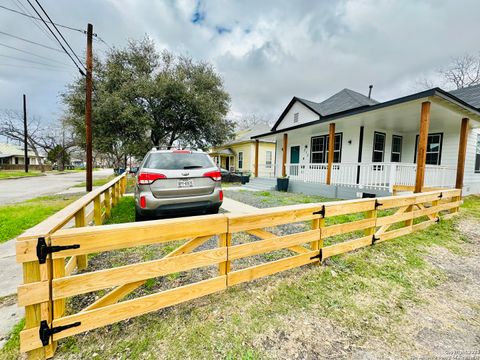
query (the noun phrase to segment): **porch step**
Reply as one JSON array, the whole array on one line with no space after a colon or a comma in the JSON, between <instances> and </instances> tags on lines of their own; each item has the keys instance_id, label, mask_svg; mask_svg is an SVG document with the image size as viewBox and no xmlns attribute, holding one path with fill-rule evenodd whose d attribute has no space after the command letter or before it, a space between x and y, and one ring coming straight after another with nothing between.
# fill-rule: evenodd
<instances>
[{"instance_id":1,"label":"porch step","mask_svg":"<svg viewBox=\"0 0 480 360\"><path fill-rule=\"evenodd\" d=\"M268 191L275 190L276 186L276 179L251 178L249 183L241 186L246 190L252 189L250 190Z\"/></svg>"}]
</instances>

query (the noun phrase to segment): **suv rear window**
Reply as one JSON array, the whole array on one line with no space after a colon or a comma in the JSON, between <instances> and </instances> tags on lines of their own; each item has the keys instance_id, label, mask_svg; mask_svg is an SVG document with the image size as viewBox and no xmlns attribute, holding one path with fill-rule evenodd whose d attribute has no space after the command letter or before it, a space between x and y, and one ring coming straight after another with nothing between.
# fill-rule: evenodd
<instances>
[{"instance_id":1,"label":"suv rear window","mask_svg":"<svg viewBox=\"0 0 480 360\"><path fill-rule=\"evenodd\" d=\"M151 153L146 162L144 167L154 169L177 170L183 169L187 169L206 168L214 166L210 158L207 154L195 153L180 153L167 152L163 153Z\"/></svg>"}]
</instances>

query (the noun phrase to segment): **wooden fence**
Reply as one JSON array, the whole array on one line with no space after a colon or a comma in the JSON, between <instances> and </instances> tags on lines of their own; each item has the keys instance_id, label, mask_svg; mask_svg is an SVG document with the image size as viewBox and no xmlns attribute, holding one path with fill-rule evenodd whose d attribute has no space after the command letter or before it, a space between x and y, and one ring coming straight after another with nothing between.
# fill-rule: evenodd
<instances>
[{"instance_id":1,"label":"wooden fence","mask_svg":"<svg viewBox=\"0 0 480 360\"><path fill-rule=\"evenodd\" d=\"M19 287L18 298L19 304L26 307L28 320L25 328L20 334L21 352L51 357L57 340L223 290L228 287L307 264L320 263L329 257L379 243L423 229L458 212L461 196L460 190L453 189L401 196L298 205L258 210L248 214L224 214L89 227L80 227L47 232L28 230L28 236L20 236L17 251L18 262L24 262L25 283ZM104 269L72 274L72 262L89 254L180 241L185 241L163 258ZM212 266L216 269L207 273L209 278L151 294L121 301L149 279L161 277L174 273L192 271ZM110 288L106 294L76 313L65 314L65 302L67 298ZM283 258L268 262L250 262L245 260L281 250ZM43 237L48 245L45 264L36 256ZM213 245L205 249L206 243Z\"/></svg>"},{"instance_id":2,"label":"wooden fence","mask_svg":"<svg viewBox=\"0 0 480 360\"><path fill-rule=\"evenodd\" d=\"M117 177L106 184L80 198L44 221L29 229L16 239L16 257L18 262L23 264L23 284L18 287L18 300L19 306L25 306L25 334L32 329L36 329L38 338L38 327L46 321L50 325L53 319L64 314L64 300L53 302L49 296L50 288L43 285L50 284L53 278L71 274L76 269L84 269L88 267L86 254L70 257L66 263L62 260L53 260L51 255L55 249L52 245L50 239L52 234L73 222L76 228L86 227L92 223L98 226L102 224L104 219L110 215L112 207L116 205L126 189L126 173ZM51 342L45 346L40 346L28 353L30 358L47 358L52 357L56 348L56 344ZM47 297L47 301L36 302L35 300L38 296Z\"/></svg>"}]
</instances>

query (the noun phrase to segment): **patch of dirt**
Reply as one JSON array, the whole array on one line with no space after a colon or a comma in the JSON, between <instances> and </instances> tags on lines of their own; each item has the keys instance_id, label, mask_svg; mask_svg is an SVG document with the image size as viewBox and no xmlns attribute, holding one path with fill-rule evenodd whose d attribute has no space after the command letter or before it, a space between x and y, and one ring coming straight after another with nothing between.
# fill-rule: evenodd
<instances>
[{"instance_id":1,"label":"patch of dirt","mask_svg":"<svg viewBox=\"0 0 480 360\"><path fill-rule=\"evenodd\" d=\"M422 291L420 302L407 309L403 320L389 332L397 335L395 343L383 338L343 328L331 320L311 311L296 312L287 316L280 321L281 327L274 327L256 337L254 344L271 359L328 359L332 358L347 359L380 359L411 358L432 359L443 358L480 359L480 227L478 221L462 218L457 225L458 231L468 240L461 245L461 254L456 254L443 247L429 247L426 260L445 274L446 280L436 287Z\"/></svg>"}]
</instances>

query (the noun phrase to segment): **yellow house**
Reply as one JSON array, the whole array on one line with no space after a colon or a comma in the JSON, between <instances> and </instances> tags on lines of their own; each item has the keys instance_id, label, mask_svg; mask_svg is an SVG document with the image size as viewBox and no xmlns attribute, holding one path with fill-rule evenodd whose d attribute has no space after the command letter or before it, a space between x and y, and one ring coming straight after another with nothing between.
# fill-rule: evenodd
<instances>
[{"instance_id":1,"label":"yellow house","mask_svg":"<svg viewBox=\"0 0 480 360\"><path fill-rule=\"evenodd\" d=\"M258 176L265 177L274 177L275 173L275 156L276 142L272 139L262 139L257 142L250 137L270 131L268 125L264 124L258 124L251 128L236 133L234 139L230 142L210 149L209 154L220 168L225 169L231 172L238 172L255 174L255 149L258 145Z\"/></svg>"}]
</instances>

